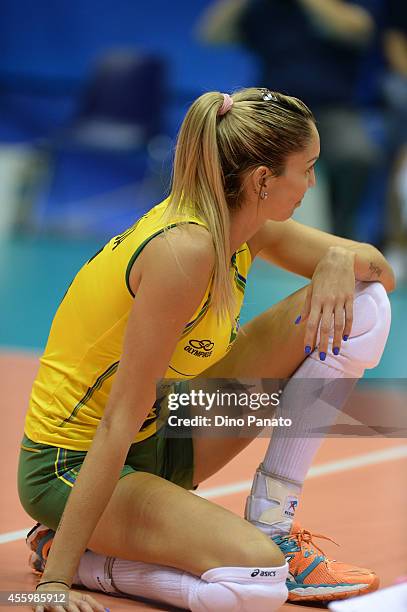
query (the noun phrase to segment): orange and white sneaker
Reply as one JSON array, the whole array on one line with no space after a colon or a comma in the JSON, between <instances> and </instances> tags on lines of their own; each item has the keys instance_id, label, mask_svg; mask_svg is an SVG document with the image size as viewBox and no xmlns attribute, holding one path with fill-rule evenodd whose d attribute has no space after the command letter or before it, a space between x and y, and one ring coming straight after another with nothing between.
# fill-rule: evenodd
<instances>
[{"instance_id":1,"label":"orange and white sneaker","mask_svg":"<svg viewBox=\"0 0 407 612\"><path fill-rule=\"evenodd\" d=\"M28 532L26 539L26 543L30 551L28 562L31 569L36 575L41 576L44 570L46 562L55 532L44 525L38 523Z\"/></svg>"},{"instance_id":2,"label":"orange and white sneaker","mask_svg":"<svg viewBox=\"0 0 407 612\"><path fill-rule=\"evenodd\" d=\"M287 586L289 593L288 600L293 602L308 601L329 601L348 598L368 593L377 589L379 585L379 577L372 571L333 560L328 559L323 552L313 541L314 537L321 538L332 541L325 536L314 534L300 527L299 523L294 523L289 536L273 536L273 541L279 546L289 564L289 576L287 580Z\"/></svg>"}]
</instances>

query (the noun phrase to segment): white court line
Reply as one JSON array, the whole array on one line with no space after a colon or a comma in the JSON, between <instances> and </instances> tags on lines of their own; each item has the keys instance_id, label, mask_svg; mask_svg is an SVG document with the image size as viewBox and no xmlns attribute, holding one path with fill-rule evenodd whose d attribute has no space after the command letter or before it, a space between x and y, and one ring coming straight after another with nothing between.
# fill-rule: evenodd
<instances>
[{"instance_id":1,"label":"white court line","mask_svg":"<svg viewBox=\"0 0 407 612\"><path fill-rule=\"evenodd\" d=\"M407 457L407 445L402 445L379 451L375 451L367 453L350 458L325 463L311 467L307 475L307 479L358 468L375 464ZM251 488L252 480L248 480L221 486L215 487L197 492L196 494L207 499L209 499L231 494L247 491Z\"/></svg>"},{"instance_id":2,"label":"white court line","mask_svg":"<svg viewBox=\"0 0 407 612\"><path fill-rule=\"evenodd\" d=\"M325 463L311 467L307 475L307 479L323 476L330 474L372 465L379 463L395 460L407 457L407 445L402 445L383 450L367 453L350 458ZM202 490L195 493L204 498L209 499L224 496L241 492L246 492L251 488L252 480L248 480ZM26 535L33 525L25 529L17 531L0 534L0 544L6 543L22 539L25 539Z\"/></svg>"},{"instance_id":3,"label":"white court line","mask_svg":"<svg viewBox=\"0 0 407 612\"><path fill-rule=\"evenodd\" d=\"M33 526L33 524L32 523L31 527L25 528L27 529L17 531L0 534L0 544L6 543L26 538L27 534Z\"/></svg>"}]
</instances>

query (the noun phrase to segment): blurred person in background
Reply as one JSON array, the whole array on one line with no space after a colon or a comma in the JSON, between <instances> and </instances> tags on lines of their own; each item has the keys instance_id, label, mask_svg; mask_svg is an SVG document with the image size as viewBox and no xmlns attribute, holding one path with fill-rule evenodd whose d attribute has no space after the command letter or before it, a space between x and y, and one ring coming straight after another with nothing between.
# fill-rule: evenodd
<instances>
[{"instance_id":1,"label":"blurred person in background","mask_svg":"<svg viewBox=\"0 0 407 612\"><path fill-rule=\"evenodd\" d=\"M386 13L383 46L387 67L387 72L383 82L383 90L385 102L389 113L389 146L392 163L391 178L389 192L389 209L387 233L387 254L393 266L397 279L402 282L407 281L407 7L406 3L399 0L387 0L385 4Z\"/></svg>"},{"instance_id":2,"label":"blurred person in background","mask_svg":"<svg viewBox=\"0 0 407 612\"><path fill-rule=\"evenodd\" d=\"M314 110L322 140L321 161L327 174L333 233L345 237L355 237L354 221L371 175L382 164L382 152L371 136L363 119L363 110L357 102L357 91L362 60L370 53L376 33L375 20L379 12L381 0L278 0L222 0L212 6L203 17L200 27L200 37L211 43L239 43L255 54L260 64L260 83L283 92L287 91L300 98Z\"/></svg>"}]
</instances>

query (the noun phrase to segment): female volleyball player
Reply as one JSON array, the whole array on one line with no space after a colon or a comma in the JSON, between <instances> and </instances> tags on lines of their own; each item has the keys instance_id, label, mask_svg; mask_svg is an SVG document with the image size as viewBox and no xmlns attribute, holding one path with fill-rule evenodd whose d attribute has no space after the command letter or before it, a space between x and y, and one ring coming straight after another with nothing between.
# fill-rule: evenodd
<instances>
[{"instance_id":1,"label":"female volleyball player","mask_svg":"<svg viewBox=\"0 0 407 612\"><path fill-rule=\"evenodd\" d=\"M320 442L319 438L287 436L278 427L254 479L245 520L188 491L222 467L247 444L251 438L225 437L170 438L157 434L159 402L156 398L156 381L165 377L184 379L234 377L289 379L280 408L293 417L292 432L331 425L336 407L343 405L355 380L379 362L389 332L390 314L387 292L395 288L392 270L377 249L305 227L289 219L309 188L315 184L314 165L319 155L319 138L312 113L300 100L254 87L233 94L207 93L196 100L185 117L177 143L171 195L124 233L116 237L83 266L69 288L55 316L30 401L19 465L19 492L24 509L40 523L28 537L35 554L33 564L44 561L53 535L57 530L38 591L70 591L70 611L102 609L91 597L70 590L72 582L103 592L137 594L194 611L276 611L285 600L330 600L375 590L378 580L373 572L327 559L313 544L311 534L292 521L305 476ZM239 329L238 320L249 266L256 255L312 280L309 284ZM299 379L318 379L318 388L299 385ZM37 612L52 608L38 605Z\"/></svg>"}]
</instances>

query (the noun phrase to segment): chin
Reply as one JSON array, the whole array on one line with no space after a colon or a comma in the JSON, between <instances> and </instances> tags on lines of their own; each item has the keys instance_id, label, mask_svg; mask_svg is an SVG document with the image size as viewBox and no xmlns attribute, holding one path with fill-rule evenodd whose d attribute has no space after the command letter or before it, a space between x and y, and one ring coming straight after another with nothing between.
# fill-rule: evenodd
<instances>
[{"instance_id":1,"label":"chin","mask_svg":"<svg viewBox=\"0 0 407 612\"><path fill-rule=\"evenodd\" d=\"M285 210L279 210L275 212L275 214L268 216L269 220L278 222L282 222L287 220L291 218L295 211L296 207L296 205L292 206L288 210L288 206Z\"/></svg>"},{"instance_id":2,"label":"chin","mask_svg":"<svg viewBox=\"0 0 407 612\"><path fill-rule=\"evenodd\" d=\"M285 215L280 218L275 220L282 222L286 221L291 218L294 212L294 209L290 211Z\"/></svg>"}]
</instances>

